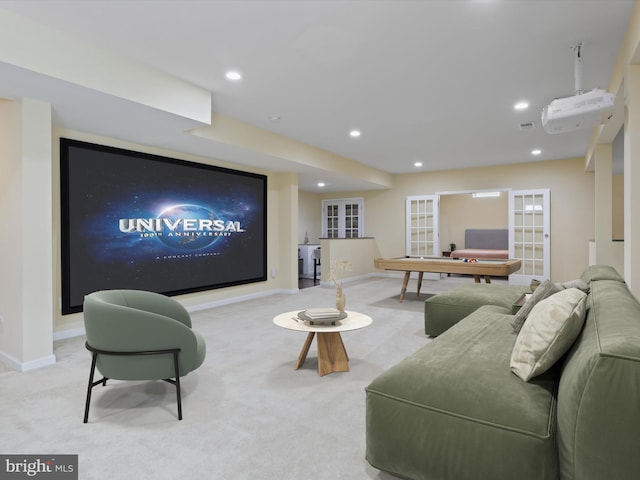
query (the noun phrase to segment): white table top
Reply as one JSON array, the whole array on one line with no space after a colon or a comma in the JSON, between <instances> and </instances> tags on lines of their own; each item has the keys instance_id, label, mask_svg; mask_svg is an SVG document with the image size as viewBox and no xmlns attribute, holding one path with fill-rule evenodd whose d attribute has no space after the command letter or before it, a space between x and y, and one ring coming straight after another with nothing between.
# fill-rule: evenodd
<instances>
[{"instance_id":1,"label":"white table top","mask_svg":"<svg viewBox=\"0 0 640 480\"><path fill-rule=\"evenodd\" d=\"M366 327L372 323L372 318L367 315L358 312L346 311L347 317L336 322L336 325L309 325L302 320L298 319L297 315L301 310L296 310L277 315L273 320L274 324L287 329L305 332L340 332L354 330Z\"/></svg>"}]
</instances>

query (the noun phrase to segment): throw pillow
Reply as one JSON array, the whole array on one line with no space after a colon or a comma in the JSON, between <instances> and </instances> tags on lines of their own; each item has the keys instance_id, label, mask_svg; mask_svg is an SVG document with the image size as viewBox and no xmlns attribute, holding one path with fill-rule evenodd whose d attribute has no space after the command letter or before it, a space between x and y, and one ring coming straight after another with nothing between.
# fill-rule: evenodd
<instances>
[{"instance_id":1,"label":"throw pillow","mask_svg":"<svg viewBox=\"0 0 640 480\"><path fill-rule=\"evenodd\" d=\"M515 332L520 332L521 329L531 311L539 301L543 300L553 294L561 291L561 288L560 288L549 280L544 280L535 290L531 296L518 311L511 321L511 324Z\"/></svg>"},{"instance_id":2,"label":"throw pillow","mask_svg":"<svg viewBox=\"0 0 640 480\"><path fill-rule=\"evenodd\" d=\"M511 370L519 377L526 381L545 372L566 353L580 333L585 320L587 295L579 289L571 288L555 294L538 303L533 309L517 337L512 353L510 364Z\"/></svg>"}]
</instances>

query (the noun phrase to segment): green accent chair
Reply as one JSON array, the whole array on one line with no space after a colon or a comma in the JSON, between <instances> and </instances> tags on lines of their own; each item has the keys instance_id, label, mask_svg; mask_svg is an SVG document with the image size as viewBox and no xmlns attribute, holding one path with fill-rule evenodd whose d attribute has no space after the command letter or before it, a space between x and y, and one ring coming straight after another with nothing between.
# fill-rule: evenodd
<instances>
[{"instance_id":1,"label":"green accent chair","mask_svg":"<svg viewBox=\"0 0 640 480\"><path fill-rule=\"evenodd\" d=\"M84 321L86 333L86 348L93 353L85 407L84 424L88 421L92 388L100 384L105 386L108 379L136 381L153 380L163 380L176 386L178 419L182 421L180 378L199 367L205 359L206 345L203 336L192 329L190 316L184 307L175 300L157 293L137 290L106 290L88 294L84 300ZM94 381L95 368L104 376L101 380Z\"/></svg>"}]
</instances>

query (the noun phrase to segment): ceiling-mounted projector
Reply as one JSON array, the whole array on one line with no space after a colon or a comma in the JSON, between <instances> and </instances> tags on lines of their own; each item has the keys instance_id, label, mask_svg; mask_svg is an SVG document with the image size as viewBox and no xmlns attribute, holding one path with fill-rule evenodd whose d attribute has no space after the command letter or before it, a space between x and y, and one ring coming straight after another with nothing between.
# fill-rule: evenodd
<instances>
[{"instance_id":1,"label":"ceiling-mounted projector","mask_svg":"<svg viewBox=\"0 0 640 480\"><path fill-rule=\"evenodd\" d=\"M606 122L613 116L615 96L611 93L601 89L596 89L583 94L582 85L582 43L569 47L575 52L574 63L575 95L567 98L556 99L543 109L541 120L544 130L551 135L585 128L593 128Z\"/></svg>"},{"instance_id":2,"label":"ceiling-mounted projector","mask_svg":"<svg viewBox=\"0 0 640 480\"><path fill-rule=\"evenodd\" d=\"M595 89L589 92L565 98L553 100L550 104L543 109L541 119L544 130L550 134L556 134L584 128L593 128L606 122L613 115L615 96L607 91L599 89Z\"/></svg>"}]
</instances>

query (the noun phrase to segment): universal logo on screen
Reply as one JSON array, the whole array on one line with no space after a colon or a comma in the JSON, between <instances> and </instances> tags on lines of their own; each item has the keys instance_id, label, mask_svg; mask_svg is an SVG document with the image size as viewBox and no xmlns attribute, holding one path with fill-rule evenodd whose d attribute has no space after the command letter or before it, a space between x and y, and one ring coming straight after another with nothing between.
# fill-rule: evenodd
<instances>
[{"instance_id":1,"label":"universal logo on screen","mask_svg":"<svg viewBox=\"0 0 640 480\"><path fill-rule=\"evenodd\" d=\"M137 235L145 239L156 239L173 248L184 250L196 250L209 246L222 237L228 237L232 235L246 232L238 220L225 220L220 218L213 212L206 208L196 205L178 205L165 209L155 218L137 218L119 219L119 230L124 233Z\"/></svg>"}]
</instances>

